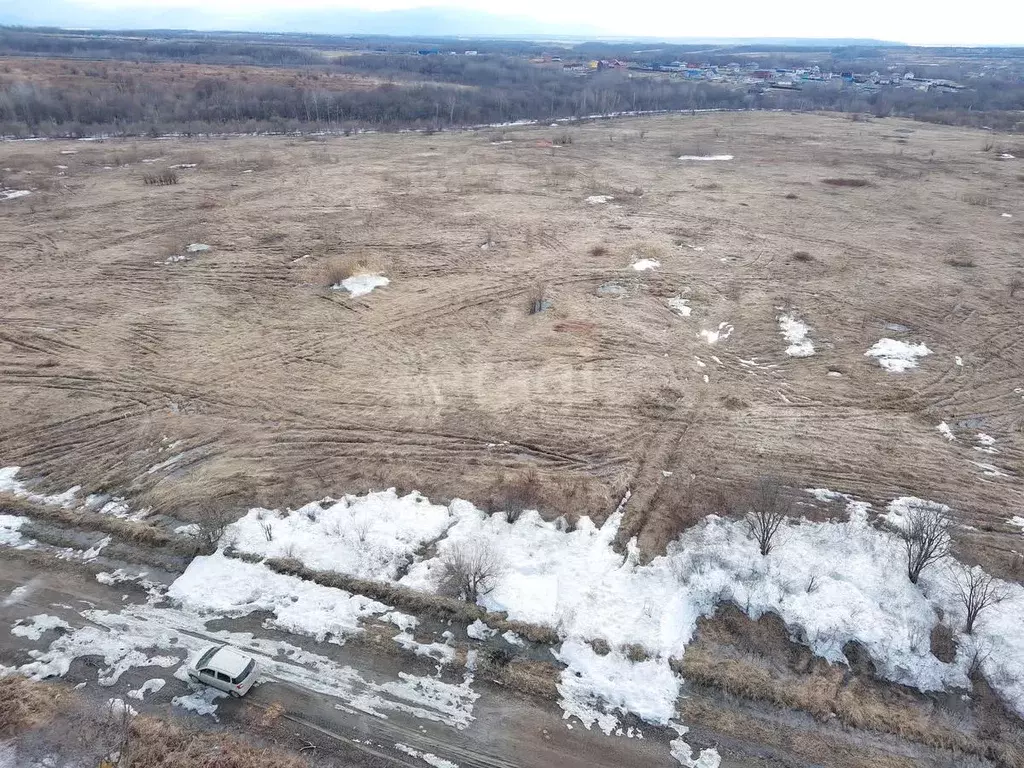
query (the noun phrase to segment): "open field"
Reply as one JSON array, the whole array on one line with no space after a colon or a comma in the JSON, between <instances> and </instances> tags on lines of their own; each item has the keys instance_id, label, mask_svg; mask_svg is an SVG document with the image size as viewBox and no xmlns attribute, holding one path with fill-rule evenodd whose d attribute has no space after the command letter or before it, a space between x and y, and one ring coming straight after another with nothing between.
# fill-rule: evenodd
<instances>
[{"instance_id":1,"label":"open field","mask_svg":"<svg viewBox=\"0 0 1024 768\"><path fill-rule=\"evenodd\" d=\"M1024 767L1024 647L1019 634L1023 356L1017 327L1024 298L1024 145L992 132L835 115L717 113L462 133L0 143L0 665L34 679L96 680L82 695L101 702L112 693L137 699L144 714L200 706L205 718L218 710L170 669L214 639L258 653L266 687L220 710L234 728L261 708L284 707L289 741L335 744L343 764L407 764L403 757L433 750L464 765L681 764L702 768L795 765ZM898 539L877 524L894 497L915 496L950 506L955 556L1008 581L974 633L958 597L963 570L950 558L909 579ZM792 516L769 554L740 522L706 517L749 512L739 493L757 477L775 475L789 488ZM461 588L452 559L491 557L487 587ZM897 499L883 519L894 525L917 501ZM395 486L416 494L342 495Z\"/></svg>"},{"instance_id":2,"label":"open field","mask_svg":"<svg viewBox=\"0 0 1024 768\"><path fill-rule=\"evenodd\" d=\"M1020 505L1021 351L1016 343L1024 262L1020 247L1024 177L1020 160L1000 158L999 136L892 120L856 122L836 116L738 114L601 122L570 130L541 128L466 134L201 140L6 143L0 146L3 186L32 193L2 202L3 280L0 457L54 489L121 490L164 513L195 520L216 505L292 504L321 495L396 485L485 501L503 476L534 469L548 510L607 517L629 488L626 525L652 553L732 483L773 471L797 486L827 487L873 499L909 494L946 502L976 528L958 533L962 547L994 568L1017 543L1005 522ZM864 353L883 337L927 345L931 352L908 372L889 372ZM328 287L338 261L387 276L391 284L358 298ZM809 326L814 356L790 357L777 318L786 312ZM144 185L143 176L183 162L175 186ZM669 308L673 296L688 300L688 317ZM680 161L679 155L719 155L732 160ZM641 258L659 262L644 272L630 266ZM996 438L987 453L977 433ZM551 308L530 313L537 297ZM947 422L956 441L937 431Z\"/></svg>"}]
</instances>

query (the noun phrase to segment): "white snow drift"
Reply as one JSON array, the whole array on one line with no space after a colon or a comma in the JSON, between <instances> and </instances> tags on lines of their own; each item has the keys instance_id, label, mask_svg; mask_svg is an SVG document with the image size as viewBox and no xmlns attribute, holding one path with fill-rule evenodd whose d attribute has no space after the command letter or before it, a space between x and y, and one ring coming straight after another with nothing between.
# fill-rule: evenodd
<instances>
[{"instance_id":1,"label":"white snow drift","mask_svg":"<svg viewBox=\"0 0 1024 768\"><path fill-rule=\"evenodd\" d=\"M390 282L389 278L375 274L357 274L343 280L338 284L330 287L335 290L347 290L353 298L369 294L374 290L379 287L387 286Z\"/></svg>"}]
</instances>

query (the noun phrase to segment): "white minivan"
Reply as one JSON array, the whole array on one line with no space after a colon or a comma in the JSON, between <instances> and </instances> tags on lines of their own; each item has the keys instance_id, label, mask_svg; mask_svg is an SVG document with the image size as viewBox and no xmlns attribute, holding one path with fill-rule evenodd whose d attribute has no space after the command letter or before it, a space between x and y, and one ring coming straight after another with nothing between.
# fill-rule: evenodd
<instances>
[{"instance_id":1,"label":"white minivan","mask_svg":"<svg viewBox=\"0 0 1024 768\"><path fill-rule=\"evenodd\" d=\"M215 645L203 650L187 671L188 676L192 681L202 683L224 691L237 698L245 695L256 681L258 669L254 659L226 645Z\"/></svg>"}]
</instances>

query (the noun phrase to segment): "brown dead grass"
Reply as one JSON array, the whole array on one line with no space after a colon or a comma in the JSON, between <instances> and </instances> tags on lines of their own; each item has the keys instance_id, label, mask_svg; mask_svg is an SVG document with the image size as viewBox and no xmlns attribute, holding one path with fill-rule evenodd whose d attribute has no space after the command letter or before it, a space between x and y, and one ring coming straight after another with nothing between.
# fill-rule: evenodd
<instances>
[{"instance_id":1,"label":"brown dead grass","mask_svg":"<svg viewBox=\"0 0 1024 768\"><path fill-rule=\"evenodd\" d=\"M42 726L52 718L60 709L67 695L67 691L63 687L33 682L19 676L0 677L0 738L8 738L23 730Z\"/></svg>"},{"instance_id":2,"label":"brown dead grass","mask_svg":"<svg viewBox=\"0 0 1024 768\"><path fill-rule=\"evenodd\" d=\"M846 667L828 665L805 649L789 641L785 628L777 617L766 616L755 623L734 608L727 607L716 618L700 620L696 643L688 647L681 663L673 660L673 667L689 681L750 700L807 712L822 723L835 719L847 727L886 733L928 747L994 760L1007 768L1020 766L1019 728L1008 728L1005 713L997 700L976 714L979 726L976 734L959 729L950 718L944 717L908 690L850 673ZM983 723L997 724L986 732Z\"/></svg>"},{"instance_id":3,"label":"brown dead grass","mask_svg":"<svg viewBox=\"0 0 1024 768\"><path fill-rule=\"evenodd\" d=\"M132 521L110 516L33 503L6 493L0 493L0 510L52 523L69 528L102 532L116 539L130 544L162 549L174 553L189 556L197 553L196 541L191 538L177 536L146 522Z\"/></svg>"},{"instance_id":4,"label":"brown dead grass","mask_svg":"<svg viewBox=\"0 0 1024 768\"><path fill-rule=\"evenodd\" d=\"M848 187L857 188L871 186L871 182L865 179L853 178L826 178L821 181L829 186L838 187Z\"/></svg>"}]
</instances>

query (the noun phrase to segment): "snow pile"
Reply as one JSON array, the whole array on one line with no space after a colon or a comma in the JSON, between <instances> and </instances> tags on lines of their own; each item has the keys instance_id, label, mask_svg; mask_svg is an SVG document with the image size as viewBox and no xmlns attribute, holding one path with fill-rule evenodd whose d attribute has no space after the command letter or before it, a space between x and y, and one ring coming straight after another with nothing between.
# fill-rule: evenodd
<instances>
[{"instance_id":1,"label":"snow pile","mask_svg":"<svg viewBox=\"0 0 1024 768\"><path fill-rule=\"evenodd\" d=\"M8 200L15 199L27 196L32 193L28 190L8 190L0 189L0 200Z\"/></svg>"},{"instance_id":2,"label":"snow pile","mask_svg":"<svg viewBox=\"0 0 1024 768\"><path fill-rule=\"evenodd\" d=\"M808 337L809 327L790 314L783 314L778 319L781 333L789 345L786 350L786 354L793 357L808 357L815 353L814 345Z\"/></svg>"},{"instance_id":3,"label":"snow pile","mask_svg":"<svg viewBox=\"0 0 1024 768\"><path fill-rule=\"evenodd\" d=\"M196 253L209 251L212 247L210 245L202 243L191 243L186 248L187 253Z\"/></svg>"},{"instance_id":4,"label":"snow pile","mask_svg":"<svg viewBox=\"0 0 1024 768\"><path fill-rule=\"evenodd\" d=\"M877 358L880 366L891 372L904 372L917 366L917 359L933 353L924 343L915 344L887 338L877 341L864 355Z\"/></svg>"},{"instance_id":5,"label":"snow pile","mask_svg":"<svg viewBox=\"0 0 1024 768\"><path fill-rule=\"evenodd\" d=\"M468 625L466 630L468 638L484 641L497 634L497 630L491 628L481 620L477 619L472 624Z\"/></svg>"},{"instance_id":6,"label":"snow pile","mask_svg":"<svg viewBox=\"0 0 1024 768\"><path fill-rule=\"evenodd\" d=\"M716 330L712 331L706 330L701 330L699 335L705 338L708 344L713 345L719 341L727 339L731 334L733 330L733 326L726 322L721 322Z\"/></svg>"},{"instance_id":7,"label":"snow pile","mask_svg":"<svg viewBox=\"0 0 1024 768\"><path fill-rule=\"evenodd\" d=\"M686 768L720 768L721 758L716 748L704 749L696 760L692 756L692 749L684 738L689 729L685 726L674 724L670 726L676 731L678 737L670 742L671 755L678 763Z\"/></svg>"},{"instance_id":8,"label":"snow pile","mask_svg":"<svg viewBox=\"0 0 1024 768\"><path fill-rule=\"evenodd\" d=\"M227 528L225 536L239 551L271 557L293 556L312 568L338 571L368 579L394 579L399 569L409 562L418 548L442 535L452 520L447 507L433 504L416 492L400 497L392 489L359 496L348 495L338 501L314 502L286 513L256 508Z\"/></svg>"},{"instance_id":9,"label":"snow pile","mask_svg":"<svg viewBox=\"0 0 1024 768\"><path fill-rule=\"evenodd\" d=\"M955 441L956 438L951 429L945 421L943 421L937 426L937 430L949 441Z\"/></svg>"},{"instance_id":10,"label":"snow pile","mask_svg":"<svg viewBox=\"0 0 1024 768\"><path fill-rule=\"evenodd\" d=\"M372 274L359 274L346 278L336 285L330 286L334 290L347 290L353 298L369 294L375 289L379 287L387 286L390 282L389 278L380 275Z\"/></svg>"},{"instance_id":11,"label":"snow pile","mask_svg":"<svg viewBox=\"0 0 1024 768\"><path fill-rule=\"evenodd\" d=\"M610 195L593 195L586 198L586 203L593 205L600 204L604 204L614 200L614 197Z\"/></svg>"},{"instance_id":12,"label":"snow pile","mask_svg":"<svg viewBox=\"0 0 1024 768\"><path fill-rule=\"evenodd\" d=\"M558 689L565 718L576 716L588 730L595 722L605 734L610 734L620 726L616 713L624 715L631 712L648 722L666 726L675 715L676 701L679 695L680 681L664 660L656 659L633 663L619 651L614 650L603 656L596 653L587 643L574 639L564 641L559 652L553 652L556 658L568 667L563 671Z\"/></svg>"},{"instance_id":13,"label":"snow pile","mask_svg":"<svg viewBox=\"0 0 1024 768\"><path fill-rule=\"evenodd\" d=\"M721 155L683 155L678 158L679 160L688 161L726 161L734 159L732 155L723 154Z\"/></svg>"},{"instance_id":14,"label":"snow pile","mask_svg":"<svg viewBox=\"0 0 1024 768\"><path fill-rule=\"evenodd\" d=\"M45 632L59 628L64 629L69 629L69 624L60 618L46 614L40 614L17 622L12 626L11 634L27 638L31 640L39 640Z\"/></svg>"},{"instance_id":15,"label":"snow pile","mask_svg":"<svg viewBox=\"0 0 1024 768\"><path fill-rule=\"evenodd\" d=\"M226 557L219 551L213 555L196 557L184 572L168 589L168 597L180 601L184 607L197 613L227 616L240 616L256 611L266 611L275 615L266 624L283 630L314 637L321 642L327 639L343 644L345 636L360 632L359 619L388 612L390 607L365 597L273 572L264 566Z\"/></svg>"},{"instance_id":16,"label":"snow pile","mask_svg":"<svg viewBox=\"0 0 1024 768\"><path fill-rule=\"evenodd\" d=\"M781 543L769 558L761 557L742 524L711 516L671 545L667 554L641 566L634 544L623 557L612 548L622 514L614 514L600 529L584 516L574 531L568 532L528 511L513 525L499 516L489 517L469 506L459 507L460 519L438 545L438 556L462 542L484 543L503 554L506 563L492 591L479 602L492 611L507 611L510 619L557 626L563 638L602 638L614 647L637 643L657 657L681 657L701 615L711 615L719 603L732 601L755 619L766 612L777 613L793 630L794 636L830 662L846 663L842 648L851 639L867 648L885 678L928 690L967 683L961 668L941 663L929 651L928 635L937 618L922 592L905 577L898 541L868 526L865 503L850 503L850 522L792 523L780 531ZM433 589L440 566L437 557L414 564L401 583L420 589Z\"/></svg>"},{"instance_id":17,"label":"snow pile","mask_svg":"<svg viewBox=\"0 0 1024 768\"><path fill-rule=\"evenodd\" d=\"M644 258L636 261L631 264L632 269L639 271L645 271L660 267L660 262L657 260Z\"/></svg>"},{"instance_id":18,"label":"snow pile","mask_svg":"<svg viewBox=\"0 0 1024 768\"><path fill-rule=\"evenodd\" d=\"M670 309L677 314L684 317L690 316L692 312L692 309L689 305L689 300L679 297L668 298L667 303Z\"/></svg>"}]
</instances>

